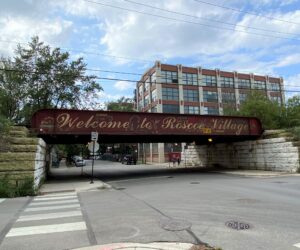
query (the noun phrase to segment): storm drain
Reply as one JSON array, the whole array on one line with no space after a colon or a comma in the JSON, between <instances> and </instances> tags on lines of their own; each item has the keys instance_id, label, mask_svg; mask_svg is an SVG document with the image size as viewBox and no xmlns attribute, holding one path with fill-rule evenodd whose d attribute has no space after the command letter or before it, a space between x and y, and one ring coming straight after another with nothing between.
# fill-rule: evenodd
<instances>
[{"instance_id":1,"label":"storm drain","mask_svg":"<svg viewBox=\"0 0 300 250\"><path fill-rule=\"evenodd\" d=\"M192 225L189 221L178 219L164 219L160 221L160 226L164 229L168 231L181 231L185 230L190 229Z\"/></svg>"},{"instance_id":2,"label":"storm drain","mask_svg":"<svg viewBox=\"0 0 300 250\"><path fill-rule=\"evenodd\" d=\"M197 181L193 182L190 182L190 184L200 184L200 182L195 182Z\"/></svg>"},{"instance_id":3,"label":"storm drain","mask_svg":"<svg viewBox=\"0 0 300 250\"><path fill-rule=\"evenodd\" d=\"M250 229L250 224L244 222L236 221L229 221L225 223L226 226L232 229L237 230L245 230Z\"/></svg>"},{"instance_id":4,"label":"storm drain","mask_svg":"<svg viewBox=\"0 0 300 250\"><path fill-rule=\"evenodd\" d=\"M113 189L118 190L125 190L127 188L121 187L116 187Z\"/></svg>"}]
</instances>

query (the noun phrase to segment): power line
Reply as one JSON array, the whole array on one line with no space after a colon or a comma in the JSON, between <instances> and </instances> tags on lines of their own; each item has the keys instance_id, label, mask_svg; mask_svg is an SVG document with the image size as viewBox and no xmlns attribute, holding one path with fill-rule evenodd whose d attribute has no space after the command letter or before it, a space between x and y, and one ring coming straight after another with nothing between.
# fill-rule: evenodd
<instances>
[{"instance_id":1,"label":"power line","mask_svg":"<svg viewBox=\"0 0 300 250\"><path fill-rule=\"evenodd\" d=\"M258 28L249 26L234 24L236 23L230 23L222 21L206 18L188 14L186 13L179 12L161 8L146 4L140 3L134 1L128 0L123 0L123 1L131 3L138 5L147 7L158 10L166 12L184 16L200 19L206 20L211 22L215 22L227 25L244 28L257 30L275 33L281 34L292 35L300 35L300 34L294 33L282 32L273 30L265 29Z\"/></svg>"},{"instance_id":2,"label":"power line","mask_svg":"<svg viewBox=\"0 0 300 250\"><path fill-rule=\"evenodd\" d=\"M104 80L114 81L131 82L136 83L140 82L144 82L145 81L139 80L123 79L119 78L101 77L97 77L96 75L95 79ZM0 71L20 72L25 73L37 74L46 75L50 73L46 72L38 72L26 70L10 69L0 68ZM234 89L245 90L266 90L264 89L259 89L247 88L229 87L221 87L222 89L226 89L230 90ZM300 90L281 90L277 92L299 92L300 94ZM299 88L300 86L284 85L285 87L287 86L297 88L295 87ZM213 87L217 88L217 86L203 86L205 85L199 87ZM187 86L189 85L175 83L176 85L180 85ZM68 76L72 74L70 74L60 74L63 76ZM276 92L278 91L274 91L272 92Z\"/></svg>"},{"instance_id":3,"label":"power line","mask_svg":"<svg viewBox=\"0 0 300 250\"><path fill-rule=\"evenodd\" d=\"M65 47L60 47L61 50L70 51L79 53L95 55L109 57L114 58L121 59L129 61L147 63L153 63L154 59L152 62L149 58L149 60L136 58L132 57L129 57L117 56L109 54L99 53L95 51L91 51L79 50L74 49ZM28 45L28 43L9 40L4 40L0 39L0 42L9 43L21 44ZM51 48L55 48L55 47L48 45Z\"/></svg>"},{"instance_id":4,"label":"power line","mask_svg":"<svg viewBox=\"0 0 300 250\"><path fill-rule=\"evenodd\" d=\"M268 37L279 39L289 40L293 40L300 41L300 39L289 37L276 36L258 33L251 32L240 30L224 27L220 27L212 25L189 21L160 15L149 13L131 9L126 8L112 5L102 3L89 0L83 0L83 1L108 7L122 10L124 11L133 12L145 15L162 18L164 19L186 23L203 26L215 29L228 30L237 32L244 33L257 36Z\"/></svg>"},{"instance_id":5,"label":"power line","mask_svg":"<svg viewBox=\"0 0 300 250\"><path fill-rule=\"evenodd\" d=\"M252 12L246 11L244 11L230 7L216 4L200 0L194 0L194 1L208 5L209 5L225 9L231 10L237 12L244 13L256 16L261 17L268 19L275 20L282 22L284 22L292 24L300 25L300 23L290 21L281 19L275 18L271 16L267 16L260 14Z\"/></svg>"}]
</instances>

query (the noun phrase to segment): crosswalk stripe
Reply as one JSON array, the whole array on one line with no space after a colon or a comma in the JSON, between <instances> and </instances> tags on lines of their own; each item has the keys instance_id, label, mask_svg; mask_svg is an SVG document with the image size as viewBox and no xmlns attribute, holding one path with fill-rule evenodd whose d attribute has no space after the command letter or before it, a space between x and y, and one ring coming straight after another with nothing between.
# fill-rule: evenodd
<instances>
[{"instance_id":1,"label":"crosswalk stripe","mask_svg":"<svg viewBox=\"0 0 300 250\"><path fill-rule=\"evenodd\" d=\"M292 245L298 248L300 248L300 243L296 243L298 244L296 244Z\"/></svg>"},{"instance_id":2,"label":"crosswalk stripe","mask_svg":"<svg viewBox=\"0 0 300 250\"><path fill-rule=\"evenodd\" d=\"M85 222L76 222L74 223L68 223L60 224L48 225L34 226L28 227L12 228L6 236L7 237L22 236L40 234L56 233L60 232L73 231L86 230L86 226Z\"/></svg>"},{"instance_id":3,"label":"crosswalk stripe","mask_svg":"<svg viewBox=\"0 0 300 250\"><path fill-rule=\"evenodd\" d=\"M52 197L63 196L76 195L76 192L65 192L63 193L49 194L41 195L36 197Z\"/></svg>"},{"instance_id":4,"label":"crosswalk stripe","mask_svg":"<svg viewBox=\"0 0 300 250\"><path fill-rule=\"evenodd\" d=\"M35 206L48 205L61 204L74 203L78 203L78 199L74 199L70 200L66 200L52 201L47 201L37 202L33 202L29 205L30 207Z\"/></svg>"},{"instance_id":5,"label":"crosswalk stripe","mask_svg":"<svg viewBox=\"0 0 300 250\"><path fill-rule=\"evenodd\" d=\"M17 222L28 221L45 220L48 219L52 219L68 217L78 216L82 216L82 215L81 211L69 211L67 212L60 212L43 214L39 214L20 216L19 218L17 221Z\"/></svg>"},{"instance_id":6,"label":"crosswalk stripe","mask_svg":"<svg viewBox=\"0 0 300 250\"><path fill-rule=\"evenodd\" d=\"M4 201L6 199L0 199L0 203Z\"/></svg>"},{"instance_id":7,"label":"crosswalk stripe","mask_svg":"<svg viewBox=\"0 0 300 250\"><path fill-rule=\"evenodd\" d=\"M27 208L24 210L25 212L38 211L56 210L60 209L71 208L77 208L81 206L78 204L72 204L70 205L65 205L55 206L39 207L31 207Z\"/></svg>"},{"instance_id":8,"label":"crosswalk stripe","mask_svg":"<svg viewBox=\"0 0 300 250\"><path fill-rule=\"evenodd\" d=\"M67 195L69 196L65 196L51 197L38 197L34 198L34 201L38 201L51 200L56 200L69 199L73 199L77 197L76 195Z\"/></svg>"}]
</instances>

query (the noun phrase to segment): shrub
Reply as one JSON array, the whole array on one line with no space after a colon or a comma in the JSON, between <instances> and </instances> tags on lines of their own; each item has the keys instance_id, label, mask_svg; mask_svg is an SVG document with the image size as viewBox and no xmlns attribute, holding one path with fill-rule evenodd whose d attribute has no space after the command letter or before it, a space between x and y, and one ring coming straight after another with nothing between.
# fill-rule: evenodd
<instances>
[{"instance_id":1,"label":"shrub","mask_svg":"<svg viewBox=\"0 0 300 250\"><path fill-rule=\"evenodd\" d=\"M12 182L7 175L0 179L0 197L5 198L9 198L23 196L32 196L36 194L36 191L34 187L34 183L33 178L28 178L19 181L14 184Z\"/></svg>"}]
</instances>

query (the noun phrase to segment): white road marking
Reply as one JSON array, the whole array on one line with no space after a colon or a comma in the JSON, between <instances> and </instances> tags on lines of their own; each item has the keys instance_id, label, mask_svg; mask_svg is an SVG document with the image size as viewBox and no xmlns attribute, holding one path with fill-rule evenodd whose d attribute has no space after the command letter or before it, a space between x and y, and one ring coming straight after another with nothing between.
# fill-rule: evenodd
<instances>
[{"instance_id":1,"label":"white road marking","mask_svg":"<svg viewBox=\"0 0 300 250\"><path fill-rule=\"evenodd\" d=\"M4 201L6 199L0 199L0 203Z\"/></svg>"},{"instance_id":2,"label":"white road marking","mask_svg":"<svg viewBox=\"0 0 300 250\"><path fill-rule=\"evenodd\" d=\"M31 206L29 207L34 206L48 205L61 204L74 203L78 203L78 199L74 199L70 200L66 200L52 201L45 201L37 202L33 202L28 206Z\"/></svg>"},{"instance_id":3,"label":"white road marking","mask_svg":"<svg viewBox=\"0 0 300 250\"><path fill-rule=\"evenodd\" d=\"M51 200L58 200L69 199L73 199L77 197L76 195L67 195L69 196L65 196L51 197L38 197L34 198L34 201L38 201Z\"/></svg>"},{"instance_id":4,"label":"white road marking","mask_svg":"<svg viewBox=\"0 0 300 250\"><path fill-rule=\"evenodd\" d=\"M86 226L85 222L76 222L74 223L69 223L50 225L46 225L36 226L26 227L12 228L6 236L7 237L22 236L29 235L44 234L62 232L73 231L86 230Z\"/></svg>"},{"instance_id":5,"label":"white road marking","mask_svg":"<svg viewBox=\"0 0 300 250\"><path fill-rule=\"evenodd\" d=\"M78 208L81 206L78 204L70 204L72 205L67 205L55 206L39 207L30 207L25 209L25 212L38 211L56 210L60 209L71 208Z\"/></svg>"},{"instance_id":6,"label":"white road marking","mask_svg":"<svg viewBox=\"0 0 300 250\"><path fill-rule=\"evenodd\" d=\"M300 243L296 243L298 244L296 244L292 245L298 248L300 248Z\"/></svg>"},{"instance_id":7,"label":"white road marking","mask_svg":"<svg viewBox=\"0 0 300 250\"><path fill-rule=\"evenodd\" d=\"M52 219L68 217L78 216L82 216L82 215L81 211L70 211L66 212L49 213L45 214L38 214L30 215L20 216L17 222L26 221L32 221L41 220Z\"/></svg>"},{"instance_id":8,"label":"white road marking","mask_svg":"<svg viewBox=\"0 0 300 250\"><path fill-rule=\"evenodd\" d=\"M41 195L36 197L52 197L63 196L76 195L76 192L62 192L64 193L49 194Z\"/></svg>"}]
</instances>

